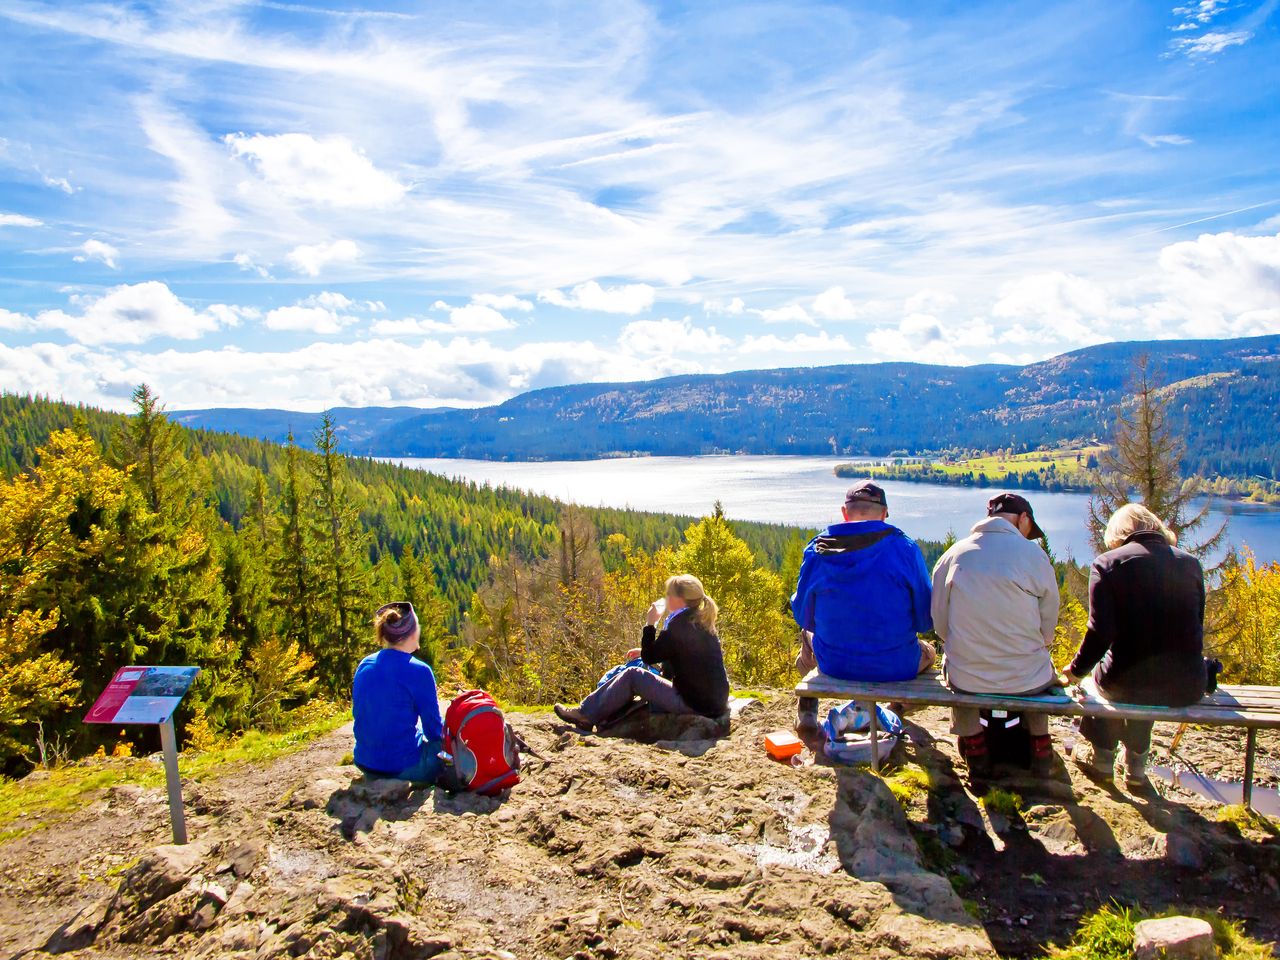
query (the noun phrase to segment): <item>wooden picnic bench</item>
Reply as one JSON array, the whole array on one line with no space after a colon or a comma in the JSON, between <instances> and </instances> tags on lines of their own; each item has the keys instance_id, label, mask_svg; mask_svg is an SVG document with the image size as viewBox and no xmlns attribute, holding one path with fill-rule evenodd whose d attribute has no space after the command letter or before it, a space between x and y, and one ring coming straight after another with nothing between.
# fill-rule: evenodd
<instances>
[{"instance_id":1,"label":"wooden picnic bench","mask_svg":"<svg viewBox=\"0 0 1280 960\"><path fill-rule=\"evenodd\" d=\"M879 758L873 744L879 733L875 703L897 703L1047 713L1056 715L1132 719L1220 726L1237 726L1246 728L1246 743L1243 794L1244 806L1251 808L1257 733L1258 729L1280 729L1280 687L1221 685L1215 693L1190 706L1177 708L1127 704L1109 701L1084 687L1078 699L1059 694L1024 697L960 693L945 685L938 670L927 671L913 680L889 683L853 682L832 678L814 669L797 684L795 691L800 697L824 697L858 701L870 706L873 769L879 770Z\"/></svg>"}]
</instances>

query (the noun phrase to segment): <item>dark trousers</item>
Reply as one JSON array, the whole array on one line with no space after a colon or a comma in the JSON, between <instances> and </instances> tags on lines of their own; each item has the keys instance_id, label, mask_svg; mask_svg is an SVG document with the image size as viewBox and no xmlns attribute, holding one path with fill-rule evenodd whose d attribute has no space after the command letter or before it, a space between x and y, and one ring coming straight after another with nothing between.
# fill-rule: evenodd
<instances>
[{"instance_id":1,"label":"dark trousers","mask_svg":"<svg viewBox=\"0 0 1280 960\"><path fill-rule=\"evenodd\" d=\"M1097 750L1114 750L1118 742L1123 744L1130 753L1146 753L1150 750L1153 721L1084 717L1081 722L1080 732Z\"/></svg>"}]
</instances>

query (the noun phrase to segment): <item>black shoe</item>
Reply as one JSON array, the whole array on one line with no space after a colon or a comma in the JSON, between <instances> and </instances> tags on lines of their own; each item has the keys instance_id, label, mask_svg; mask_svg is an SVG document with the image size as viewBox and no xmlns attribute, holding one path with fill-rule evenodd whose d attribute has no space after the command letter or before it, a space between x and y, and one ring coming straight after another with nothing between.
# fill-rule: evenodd
<instances>
[{"instance_id":1,"label":"black shoe","mask_svg":"<svg viewBox=\"0 0 1280 960\"><path fill-rule=\"evenodd\" d=\"M557 717L573 726L589 732L593 729L593 724L585 714L579 708L560 704L555 704L553 708Z\"/></svg>"},{"instance_id":2,"label":"black shoe","mask_svg":"<svg viewBox=\"0 0 1280 960\"><path fill-rule=\"evenodd\" d=\"M817 698L799 698L795 731L800 734L810 734L817 733L820 728L818 717L818 711L819 703Z\"/></svg>"},{"instance_id":3,"label":"black shoe","mask_svg":"<svg viewBox=\"0 0 1280 960\"><path fill-rule=\"evenodd\" d=\"M992 761L986 745L985 733L971 736L958 738L958 749L961 757L965 762L970 780L983 780L989 778L992 772Z\"/></svg>"}]
</instances>

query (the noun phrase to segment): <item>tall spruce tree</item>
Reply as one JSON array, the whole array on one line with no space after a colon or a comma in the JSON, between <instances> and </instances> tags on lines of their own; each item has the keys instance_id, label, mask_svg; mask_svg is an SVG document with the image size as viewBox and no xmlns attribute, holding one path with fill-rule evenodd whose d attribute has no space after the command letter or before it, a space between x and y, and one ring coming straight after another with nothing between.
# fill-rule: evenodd
<instances>
[{"instance_id":1,"label":"tall spruce tree","mask_svg":"<svg viewBox=\"0 0 1280 960\"><path fill-rule=\"evenodd\" d=\"M326 412L313 436L316 453L310 464L313 495L311 521L316 560L315 569L322 602L319 608L322 614L316 626L315 653L322 682L329 690L336 692L349 686L359 651L367 643L370 619L369 537L361 525L358 508L347 477L345 459L338 451L339 443L333 418Z\"/></svg>"},{"instance_id":2,"label":"tall spruce tree","mask_svg":"<svg viewBox=\"0 0 1280 960\"><path fill-rule=\"evenodd\" d=\"M280 475L279 522L271 554L273 604L278 612L281 634L315 657L317 651L315 635L319 604L317 579L314 568L313 546L306 512L310 495L309 480L303 461L304 454L297 445L291 430L288 434Z\"/></svg>"},{"instance_id":3,"label":"tall spruce tree","mask_svg":"<svg viewBox=\"0 0 1280 960\"><path fill-rule=\"evenodd\" d=\"M1220 548L1226 533L1225 521L1207 536L1200 536L1209 519L1211 500L1198 505L1194 501L1204 493L1199 483L1183 478L1181 464L1186 445L1169 424L1166 398L1148 358L1144 356L1137 360L1129 401L1118 406L1112 445L1101 457L1099 469L1094 472L1088 522L1093 547L1100 552L1107 550L1103 537L1108 520L1119 507L1131 502L1142 502L1178 535L1180 545L1203 560Z\"/></svg>"}]
</instances>

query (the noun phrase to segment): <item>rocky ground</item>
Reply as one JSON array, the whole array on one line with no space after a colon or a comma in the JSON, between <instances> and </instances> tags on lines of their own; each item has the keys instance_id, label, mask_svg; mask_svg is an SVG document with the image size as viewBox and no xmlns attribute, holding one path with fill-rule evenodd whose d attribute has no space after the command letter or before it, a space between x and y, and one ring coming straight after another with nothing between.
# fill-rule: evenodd
<instances>
[{"instance_id":1,"label":"rocky ground","mask_svg":"<svg viewBox=\"0 0 1280 960\"><path fill-rule=\"evenodd\" d=\"M548 714L515 715L511 719L536 752L524 781L504 799L411 790L401 782L365 783L344 760L353 743L344 728L283 759L186 786L192 844L170 847L164 791L125 786L108 789L85 811L0 845L0 956L33 956L46 949L84 957L564 958L901 956L956 957L1038 954L1049 941L1066 941L1082 914L1107 901L1202 905L1245 920L1250 934L1280 940L1280 840L1272 833L1215 822L1212 807L1188 795L1135 797L1064 769L1043 784L1010 772L1000 785L1021 796L1021 811L989 812L958 778L943 711L915 715L899 760L924 766L932 782L900 800L867 771L811 764L796 768L769 760L761 748L764 733L790 724L795 702L784 697L743 710L727 738L639 742L578 735ZM1238 778L1242 755L1240 731L1191 731L1178 751L1203 767L1219 764ZM1260 783L1278 780L1280 737L1261 737ZM1060 748L1071 732L1064 722L1054 727Z\"/></svg>"}]
</instances>

